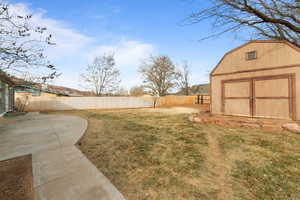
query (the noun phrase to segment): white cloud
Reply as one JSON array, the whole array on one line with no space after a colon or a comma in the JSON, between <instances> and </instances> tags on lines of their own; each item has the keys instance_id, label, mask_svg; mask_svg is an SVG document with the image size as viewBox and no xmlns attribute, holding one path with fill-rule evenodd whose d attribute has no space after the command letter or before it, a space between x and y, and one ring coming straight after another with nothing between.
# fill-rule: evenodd
<instances>
[{"instance_id":1,"label":"white cloud","mask_svg":"<svg viewBox=\"0 0 300 200\"><path fill-rule=\"evenodd\" d=\"M102 55L106 53L114 53L117 67L120 69L122 82L122 87L129 88L135 85L141 84L141 80L139 79L138 68L144 59L146 59L155 52L155 48L153 45L145 43L139 41L129 40L123 40L114 45L101 45L93 47L86 55L90 64L96 56Z\"/></svg>"},{"instance_id":2,"label":"white cloud","mask_svg":"<svg viewBox=\"0 0 300 200\"><path fill-rule=\"evenodd\" d=\"M147 57L155 51L154 45L139 41L123 39L123 36L115 36L112 40L117 41L113 45L102 43L95 38L86 35L81 32L70 27L69 25L62 21L50 18L45 16L46 11L41 9L33 11L26 4L20 3L12 4L12 9L20 15L25 15L32 14L32 24L34 25L47 27L47 31L53 35L53 41L57 44L54 46L48 47L46 52L49 58L58 68L62 72L62 76L55 83L70 87L78 88L78 80L80 73L82 73L87 64L96 56L100 55L106 52L114 52L117 65L121 71L121 73L124 87L130 87L134 84L138 84L137 75L137 69L142 60ZM109 43L112 41L106 41Z\"/></svg>"},{"instance_id":3,"label":"white cloud","mask_svg":"<svg viewBox=\"0 0 300 200\"><path fill-rule=\"evenodd\" d=\"M42 26L47 28L47 33L53 35L53 41L57 45L48 48L48 55L50 59L56 59L73 54L81 50L86 47L93 42L93 38L87 36L80 33L79 32L68 27L68 25L61 21L49 18L44 17L46 10L39 9L35 12L29 9L27 5L22 3L18 3L16 4L12 4L11 9L12 11L24 16L27 15L32 14L31 22L32 26Z\"/></svg>"},{"instance_id":4,"label":"white cloud","mask_svg":"<svg viewBox=\"0 0 300 200\"><path fill-rule=\"evenodd\" d=\"M144 43L139 41L129 40L123 40L118 43L119 44L113 45L100 45L95 47L89 52L87 56L89 61L90 61L95 57L103 54L108 52L113 54L114 52L117 65L122 68L123 67L135 67L140 64L142 60L146 58L151 54L154 52L154 46L150 44Z\"/></svg>"}]
</instances>

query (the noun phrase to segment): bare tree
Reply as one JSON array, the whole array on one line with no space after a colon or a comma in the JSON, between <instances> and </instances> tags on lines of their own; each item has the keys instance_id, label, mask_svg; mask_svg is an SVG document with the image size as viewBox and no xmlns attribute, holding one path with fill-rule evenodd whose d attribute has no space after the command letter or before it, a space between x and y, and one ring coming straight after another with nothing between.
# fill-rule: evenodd
<instances>
[{"instance_id":1,"label":"bare tree","mask_svg":"<svg viewBox=\"0 0 300 200\"><path fill-rule=\"evenodd\" d=\"M298 0L209 0L210 5L208 8L202 9L194 13L183 22L186 24L195 24L206 20L213 21L214 32L209 36L201 39L213 37L229 32L236 32L245 29L252 29L254 34L252 39L267 39L286 40L300 47L300 4Z\"/></svg>"},{"instance_id":2,"label":"bare tree","mask_svg":"<svg viewBox=\"0 0 300 200\"><path fill-rule=\"evenodd\" d=\"M191 72L190 67L187 61L184 61L182 65L182 68L179 73L179 79L178 81L179 87L184 93L184 94L188 96L189 95L190 87L190 74Z\"/></svg>"},{"instance_id":3,"label":"bare tree","mask_svg":"<svg viewBox=\"0 0 300 200\"><path fill-rule=\"evenodd\" d=\"M47 59L44 53L46 46L55 44L52 41L52 35L47 33L47 28L40 26L32 26L32 15L20 15L12 6L1 1L0 4L0 70L12 75L19 76L30 73L32 77L45 81L48 79L52 79L58 76L56 69Z\"/></svg>"},{"instance_id":4,"label":"bare tree","mask_svg":"<svg viewBox=\"0 0 300 200\"><path fill-rule=\"evenodd\" d=\"M133 96L141 96L145 94L146 94L145 88L142 86L135 86L131 88L130 91L130 95Z\"/></svg>"},{"instance_id":5,"label":"bare tree","mask_svg":"<svg viewBox=\"0 0 300 200\"><path fill-rule=\"evenodd\" d=\"M105 54L103 55L95 58L92 64L88 65L88 66L85 73L81 74L81 77L84 83L83 87L88 89L95 93L95 94L100 96L104 94L107 94L112 93L118 90L120 82L119 78L120 74L119 70L116 68L115 63L114 54Z\"/></svg>"},{"instance_id":6,"label":"bare tree","mask_svg":"<svg viewBox=\"0 0 300 200\"><path fill-rule=\"evenodd\" d=\"M114 95L119 96L128 96L129 94L129 93L128 89L124 88L125 87L120 87L120 89L119 87L117 91L115 91Z\"/></svg>"},{"instance_id":7,"label":"bare tree","mask_svg":"<svg viewBox=\"0 0 300 200\"><path fill-rule=\"evenodd\" d=\"M156 57L150 57L149 61L144 63L140 68L139 71L142 75L144 80L143 79L144 86L145 88L150 90L150 91L153 95L164 96L173 88L176 86L176 78L178 77L178 73L175 66L169 57L165 56L158 56Z\"/></svg>"}]
</instances>

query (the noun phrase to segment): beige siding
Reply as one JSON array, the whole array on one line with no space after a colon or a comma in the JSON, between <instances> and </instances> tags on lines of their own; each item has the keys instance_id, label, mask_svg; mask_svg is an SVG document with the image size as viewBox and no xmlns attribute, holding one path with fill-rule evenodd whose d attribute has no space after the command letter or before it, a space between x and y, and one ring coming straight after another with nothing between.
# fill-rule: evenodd
<instances>
[{"instance_id":1,"label":"beige siding","mask_svg":"<svg viewBox=\"0 0 300 200\"><path fill-rule=\"evenodd\" d=\"M253 113L255 117L282 118L290 118L290 112L293 108L296 120L300 120L300 50L291 44L281 41L253 41L234 50L226 54L211 74L211 112L214 114L223 114L222 109L222 81L236 79L244 79L256 77L263 77L281 75L295 74L295 91L292 91L290 86L292 82L286 78L282 78L271 80L255 80L253 83L253 92L246 88L246 83L225 83L224 93L226 97L243 97L252 92L256 95L254 96ZM243 115L249 113L249 117L252 115L248 105L249 99L225 99L224 114ZM251 60L246 60L246 52L257 51L257 59ZM294 95L294 108L289 105L288 95ZM254 97L261 97L257 99Z\"/></svg>"},{"instance_id":2,"label":"beige siding","mask_svg":"<svg viewBox=\"0 0 300 200\"><path fill-rule=\"evenodd\" d=\"M295 49L284 43L251 43L247 45L230 53L224 57L219 66L213 74L224 73L228 73L237 71L250 70L273 67L300 64L300 53ZM252 51L257 51L257 59L253 60L246 60L245 57L246 53Z\"/></svg>"}]
</instances>

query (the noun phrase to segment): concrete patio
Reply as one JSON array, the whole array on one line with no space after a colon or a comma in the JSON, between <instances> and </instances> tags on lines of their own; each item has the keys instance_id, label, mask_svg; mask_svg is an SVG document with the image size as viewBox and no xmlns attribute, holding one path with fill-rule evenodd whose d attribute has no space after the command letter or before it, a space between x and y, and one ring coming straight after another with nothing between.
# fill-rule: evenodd
<instances>
[{"instance_id":1,"label":"concrete patio","mask_svg":"<svg viewBox=\"0 0 300 200\"><path fill-rule=\"evenodd\" d=\"M74 145L83 134L87 127L87 121L81 118L72 116L52 115L43 115L35 113L31 113L26 115L8 119L0 119L0 161L22 155L32 154L33 160L34 187L37 200L122 200L126 199L122 195L110 182Z\"/></svg>"}]
</instances>

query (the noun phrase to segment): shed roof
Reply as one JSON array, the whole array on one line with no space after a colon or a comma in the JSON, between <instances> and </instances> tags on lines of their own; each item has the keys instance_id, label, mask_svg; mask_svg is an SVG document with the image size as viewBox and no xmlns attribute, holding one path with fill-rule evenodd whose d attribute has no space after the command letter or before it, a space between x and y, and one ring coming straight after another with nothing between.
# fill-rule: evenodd
<instances>
[{"instance_id":1,"label":"shed roof","mask_svg":"<svg viewBox=\"0 0 300 200\"><path fill-rule=\"evenodd\" d=\"M219 62L213 69L210 74L211 75L213 74L225 58L227 56L248 45L254 43L282 43L287 45L294 49L300 53L300 48L293 44L285 40L252 40L248 42L230 51L225 54Z\"/></svg>"}]
</instances>

